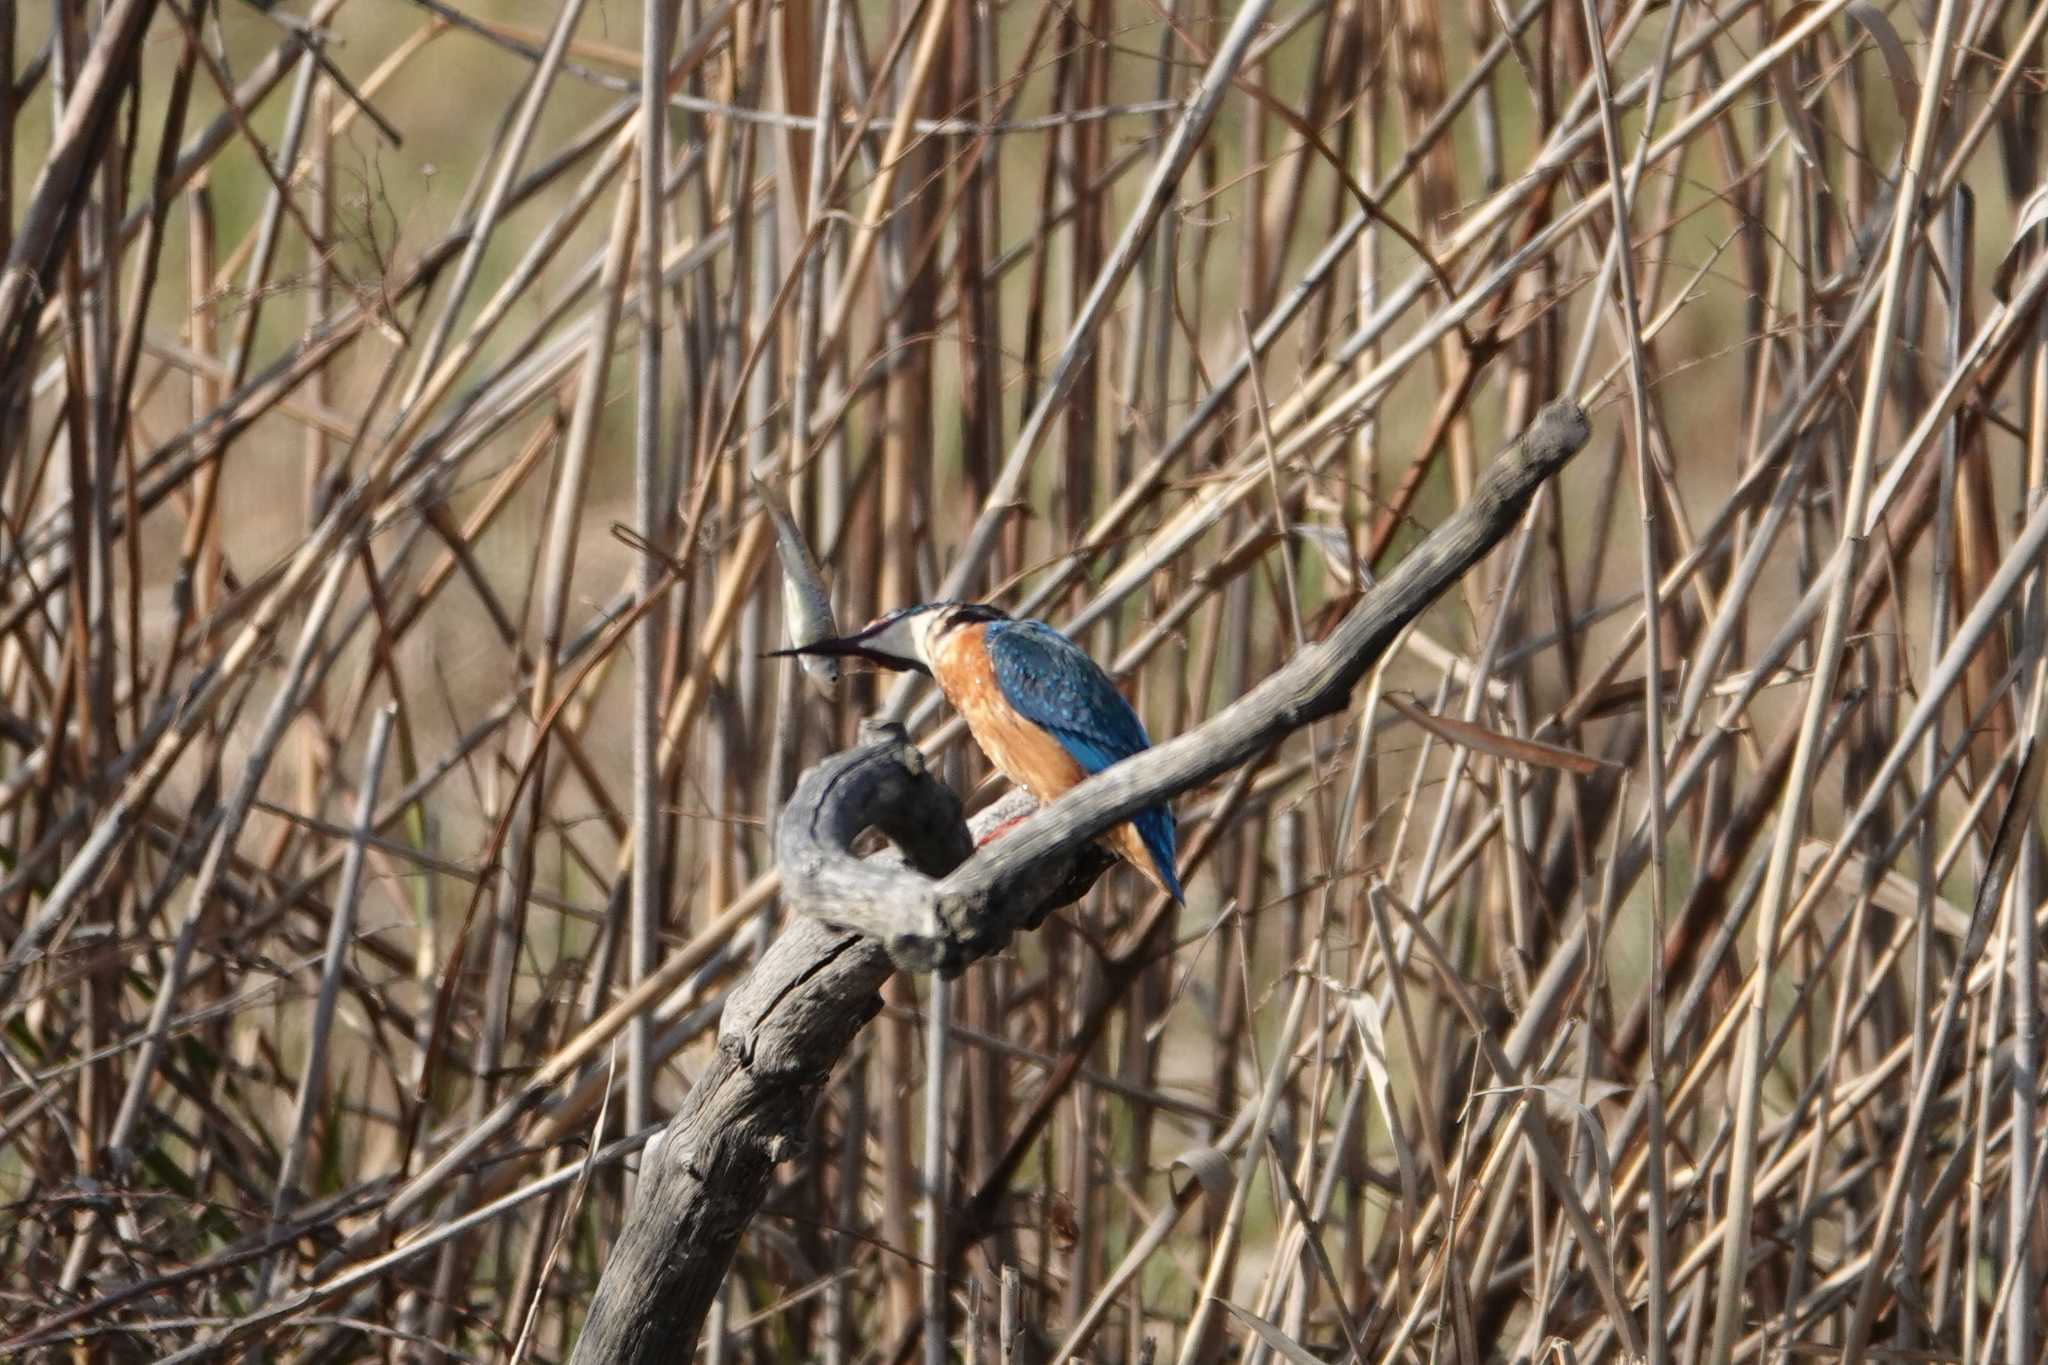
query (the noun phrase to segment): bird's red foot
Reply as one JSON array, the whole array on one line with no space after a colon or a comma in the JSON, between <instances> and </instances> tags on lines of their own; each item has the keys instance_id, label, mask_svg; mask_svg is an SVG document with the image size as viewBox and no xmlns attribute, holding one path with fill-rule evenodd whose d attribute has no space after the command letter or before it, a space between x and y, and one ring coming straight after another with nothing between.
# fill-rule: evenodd
<instances>
[{"instance_id":1,"label":"bird's red foot","mask_svg":"<svg viewBox=\"0 0 2048 1365\"><path fill-rule=\"evenodd\" d=\"M976 842L977 847L983 846L1007 832L1025 819L1026 815L1020 814L1002 822L978 838Z\"/></svg>"}]
</instances>

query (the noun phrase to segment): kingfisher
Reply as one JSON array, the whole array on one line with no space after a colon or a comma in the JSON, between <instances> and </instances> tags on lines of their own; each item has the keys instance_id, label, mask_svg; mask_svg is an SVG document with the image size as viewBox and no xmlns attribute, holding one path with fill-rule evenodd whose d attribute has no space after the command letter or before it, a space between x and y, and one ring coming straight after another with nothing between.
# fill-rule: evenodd
<instances>
[{"instance_id":1,"label":"kingfisher","mask_svg":"<svg viewBox=\"0 0 2048 1365\"><path fill-rule=\"evenodd\" d=\"M1087 778L1150 746L1148 735L1138 716L1107 675L1084 651L1044 621L1017 619L987 604L946 601L913 605L888 613L851 635L819 640L778 654L855 657L891 671L915 671L933 678L997 771L1045 804ZM1171 811L1163 804L1149 807L1102 835L1101 842L1178 903L1185 899L1176 868L1176 829Z\"/></svg>"}]
</instances>

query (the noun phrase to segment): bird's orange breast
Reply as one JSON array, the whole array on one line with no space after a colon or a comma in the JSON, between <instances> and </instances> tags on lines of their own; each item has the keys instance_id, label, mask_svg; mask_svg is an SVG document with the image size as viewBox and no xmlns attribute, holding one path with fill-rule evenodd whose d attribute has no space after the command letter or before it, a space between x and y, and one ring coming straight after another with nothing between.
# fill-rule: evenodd
<instances>
[{"instance_id":1,"label":"bird's orange breast","mask_svg":"<svg viewBox=\"0 0 2048 1365\"><path fill-rule=\"evenodd\" d=\"M932 659L932 674L952 706L961 714L975 739L994 766L1012 782L1026 789L1042 802L1053 800L1080 782L1086 774L1054 736L1016 713L996 681L986 647L982 623L956 629L941 639Z\"/></svg>"}]
</instances>

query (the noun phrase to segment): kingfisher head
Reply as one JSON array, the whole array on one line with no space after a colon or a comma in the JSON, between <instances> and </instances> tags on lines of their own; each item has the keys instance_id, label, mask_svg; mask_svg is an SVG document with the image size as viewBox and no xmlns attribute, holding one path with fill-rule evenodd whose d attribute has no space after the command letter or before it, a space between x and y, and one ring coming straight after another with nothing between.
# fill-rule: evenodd
<instances>
[{"instance_id":1,"label":"kingfisher head","mask_svg":"<svg viewBox=\"0 0 2048 1365\"><path fill-rule=\"evenodd\" d=\"M880 668L897 671L912 670L929 675L931 659L940 641L952 632L970 625L1008 619L1004 611L984 604L947 601L912 605L887 613L853 634L820 640L776 654L848 657L864 659Z\"/></svg>"}]
</instances>

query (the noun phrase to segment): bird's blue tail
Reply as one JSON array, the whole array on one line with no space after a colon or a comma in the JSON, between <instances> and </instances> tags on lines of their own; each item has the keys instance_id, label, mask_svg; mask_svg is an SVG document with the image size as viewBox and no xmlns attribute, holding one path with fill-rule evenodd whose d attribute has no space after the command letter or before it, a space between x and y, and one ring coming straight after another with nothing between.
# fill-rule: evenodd
<instances>
[{"instance_id":1,"label":"bird's blue tail","mask_svg":"<svg viewBox=\"0 0 2048 1365\"><path fill-rule=\"evenodd\" d=\"M1176 831L1173 817L1167 808L1159 806L1141 812L1131 820L1151 857L1154 868L1175 902L1184 904L1185 898L1177 873Z\"/></svg>"}]
</instances>

